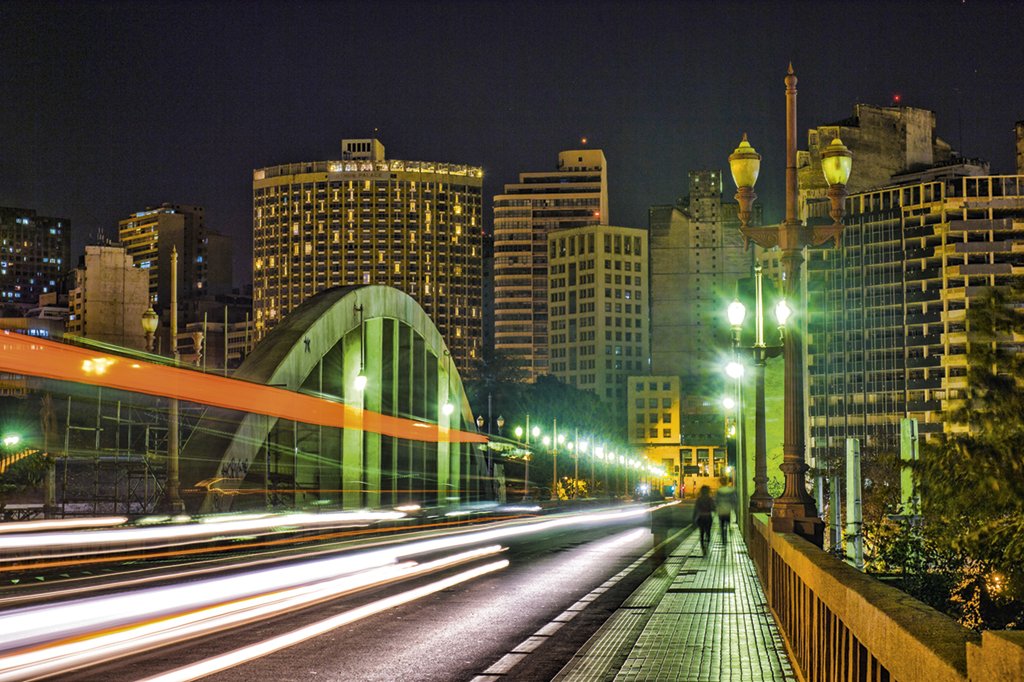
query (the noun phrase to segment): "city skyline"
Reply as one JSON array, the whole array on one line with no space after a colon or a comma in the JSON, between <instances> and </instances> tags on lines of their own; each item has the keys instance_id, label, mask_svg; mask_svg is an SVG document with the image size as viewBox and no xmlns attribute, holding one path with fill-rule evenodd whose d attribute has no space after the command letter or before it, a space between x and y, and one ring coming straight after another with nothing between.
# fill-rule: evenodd
<instances>
[{"instance_id":1,"label":"city skyline","mask_svg":"<svg viewBox=\"0 0 1024 682\"><path fill-rule=\"evenodd\" d=\"M766 219L775 220L783 159L775 129L782 118L781 75L790 59L799 75L803 106L799 129L844 119L856 102L905 105L936 110L940 135L959 151L991 161L994 174L1013 169L1013 123L1024 117L1024 75L1005 66L1020 59L1004 29L1014 21L1020 2L863 4L855 20L836 23L828 2L807 17L799 4L783 8L744 3L668 5L647 3L628 9L611 4L477 6L459 3L436 7L408 4L326 6L269 4L190 6L187 15L177 3L118 4L12 3L0 9L5 74L0 93L9 104L0 116L0 127L9 132L0 173L0 204L29 207L71 219L73 256L102 229L111 237L118 220L137 206L181 201L206 207L211 228L246 241L251 238L251 171L277 163L328 158L343 137L371 137L375 127L398 158L437 158L484 167L484 197L493 196L523 168L547 168L553 151L577 147L584 136L608 158L612 224L644 227L648 205L671 203L686 192L686 172L707 167L724 171L725 157L746 130L774 172L765 174ZM251 260L243 247L236 255L237 284L250 280ZM338 40L323 32L321 26L338 26Z\"/></svg>"}]
</instances>

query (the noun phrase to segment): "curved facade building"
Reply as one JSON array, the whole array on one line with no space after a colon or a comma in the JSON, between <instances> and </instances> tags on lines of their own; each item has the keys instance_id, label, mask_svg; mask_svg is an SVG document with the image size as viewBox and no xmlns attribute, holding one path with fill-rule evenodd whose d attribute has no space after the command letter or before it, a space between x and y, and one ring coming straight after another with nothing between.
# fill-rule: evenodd
<instances>
[{"instance_id":1,"label":"curved facade building","mask_svg":"<svg viewBox=\"0 0 1024 682\"><path fill-rule=\"evenodd\" d=\"M384 148L377 140L343 140L341 160L286 164L253 171L253 305L257 338L261 338L294 309L316 293L337 286L383 284L399 288L419 302L441 332L457 366L465 372L480 355L482 334L482 168L465 165L385 159Z\"/></svg>"}]
</instances>

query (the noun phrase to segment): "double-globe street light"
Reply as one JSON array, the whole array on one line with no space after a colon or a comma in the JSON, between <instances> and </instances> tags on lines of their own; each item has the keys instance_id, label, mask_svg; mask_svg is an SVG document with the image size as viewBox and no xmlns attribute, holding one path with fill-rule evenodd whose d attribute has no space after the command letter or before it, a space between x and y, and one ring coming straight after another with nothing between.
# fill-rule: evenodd
<instances>
[{"instance_id":1,"label":"double-globe street light","mask_svg":"<svg viewBox=\"0 0 1024 682\"><path fill-rule=\"evenodd\" d=\"M739 146L729 157L730 169L737 187L738 214L745 243L752 241L765 248L780 248L783 272L782 291L784 299L797 300L801 293L799 282L804 248L834 241L838 247L844 227L842 223L846 190L852 167L852 155L837 137L822 153L822 168L829 187L827 195L831 203L832 225L805 226L797 216L797 140L796 77L790 64L786 78L786 218L780 225L755 227L750 225L753 203L756 198L753 188L758 177L761 156L751 147L745 134ZM783 346L785 377L783 463L779 466L785 477L784 491L772 506L772 525L775 530L800 534L822 546L824 522L818 517L814 499L806 492L805 475L808 468L804 455L803 356L799 331L795 326L785 332Z\"/></svg>"},{"instance_id":2,"label":"double-globe street light","mask_svg":"<svg viewBox=\"0 0 1024 682\"><path fill-rule=\"evenodd\" d=\"M765 345L763 323L762 270L760 265L755 265L755 325L754 343L750 346L741 346L740 337L743 323L746 317L746 308L739 300L735 300L728 306L727 315L732 331L732 346L734 355L738 356L741 351L749 355L753 362L755 370L755 438L754 491L749 500L749 512L754 513L769 513L772 508L772 499L767 487L765 391L765 368L767 359L778 356L782 351L782 345L772 346ZM781 337L791 311L785 299L781 299L776 307L775 313L777 318Z\"/></svg>"}]
</instances>

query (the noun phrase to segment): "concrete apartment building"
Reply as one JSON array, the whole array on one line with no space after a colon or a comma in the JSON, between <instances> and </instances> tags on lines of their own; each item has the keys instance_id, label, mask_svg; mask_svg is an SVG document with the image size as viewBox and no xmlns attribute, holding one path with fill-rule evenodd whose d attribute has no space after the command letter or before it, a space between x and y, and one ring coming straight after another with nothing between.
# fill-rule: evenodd
<instances>
[{"instance_id":1,"label":"concrete apartment building","mask_svg":"<svg viewBox=\"0 0 1024 682\"><path fill-rule=\"evenodd\" d=\"M170 263L172 247L178 252L178 267L179 325L201 319L201 300L231 293L233 244L229 237L210 230L206 225L204 208L192 205L164 203L132 214L119 222L119 239L137 267L147 272L150 303L167 324L166 312L170 301Z\"/></svg>"},{"instance_id":2,"label":"concrete apartment building","mask_svg":"<svg viewBox=\"0 0 1024 682\"><path fill-rule=\"evenodd\" d=\"M253 306L257 339L261 338L290 312L315 293L337 286L372 284L390 285L407 293L421 305L440 330L460 372L470 370L481 354L483 302L482 297L482 168L460 164L386 159L384 146L376 139L342 140L341 160L283 164L254 170L253 178Z\"/></svg>"},{"instance_id":3,"label":"concrete apartment building","mask_svg":"<svg viewBox=\"0 0 1024 682\"><path fill-rule=\"evenodd\" d=\"M554 230L547 235L548 263L548 296L550 374L564 382L583 390L591 391L625 418L626 381L629 376L649 372L648 251L646 229L600 225L591 226Z\"/></svg>"},{"instance_id":4,"label":"concrete apartment building","mask_svg":"<svg viewBox=\"0 0 1024 682\"><path fill-rule=\"evenodd\" d=\"M989 287L1007 285L1013 277L1024 275L1024 175L989 175L984 165L963 162L895 176L887 185L848 197L842 250L810 251L808 363L809 425L814 457L838 456L847 437L861 438L861 449L897 449L901 417L916 418L923 438L952 428L945 416L961 397L966 384L968 336L964 321L972 301Z\"/></svg>"},{"instance_id":5,"label":"concrete apartment building","mask_svg":"<svg viewBox=\"0 0 1024 682\"><path fill-rule=\"evenodd\" d=\"M23 310L35 307L41 295L55 291L61 279L70 269L69 257L70 249L70 221L65 218L39 216L34 209L0 207L0 304L7 306L14 305Z\"/></svg>"},{"instance_id":6,"label":"concrete apartment building","mask_svg":"<svg viewBox=\"0 0 1024 682\"><path fill-rule=\"evenodd\" d=\"M656 376L680 376L682 393L689 399L683 401L681 437L685 445L724 444L724 422L719 400L723 390L723 358L728 354L730 335L724 308L733 297L737 280L750 276L753 255L744 249L738 221L736 204L722 201L722 177L719 171L705 170L689 173L689 195L672 205L652 206L649 213L650 265L651 372Z\"/></svg>"},{"instance_id":7,"label":"concrete apartment building","mask_svg":"<svg viewBox=\"0 0 1024 682\"><path fill-rule=\"evenodd\" d=\"M1015 139L1016 165L1017 173L1024 176L1024 120L1016 122L1015 127Z\"/></svg>"},{"instance_id":8,"label":"concrete apartment building","mask_svg":"<svg viewBox=\"0 0 1024 682\"><path fill-rule=\"evenodd\" d=\"M145 349L145 336L141 324L142 315L150 306L149 290L150 276L148 272L134 266L133 260L124 247L117 245L91 245L86 248L80 267L75 270L75 286L69 293L70 312L67 323L67 333L102 342L130 348Z\"/></svg>"},{"instance_id":9,"label":"concrete apartment building","mask_svg":"<svg viewBox=\"0 0 1024 682\"><path fill-rule=\"evenodd\" d=\"M552 372L549 353L548 286L548 234L555 230L608 224L609 220L606 159L600 149L579 149L559 152L557 170L520 173L518 182L504 185L504 193L494 197L494 348L519 361L529 380Z\"/></svg>"}]
</instances>

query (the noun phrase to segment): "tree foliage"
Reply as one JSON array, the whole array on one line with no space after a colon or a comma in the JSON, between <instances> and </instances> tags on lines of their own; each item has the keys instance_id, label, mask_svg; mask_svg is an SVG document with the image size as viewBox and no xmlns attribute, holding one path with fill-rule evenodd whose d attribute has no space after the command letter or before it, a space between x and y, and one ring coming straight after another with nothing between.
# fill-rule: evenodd
<instances>
[{"instance_id":1,"label":"tree foliage","mask_svg":"<svg viewBox=\"0 0 1024 682\"><path fill-rule=\"evenodd\" d=\"M948 414L954 429L922 447L922 459L917 469L927 533L941 549L969 556L975 573L984 576L989 595L1024 600L1024 389L1024 354L1020 353L1024 330L1024 289L1018 281L1012 288L996 289L973 301L967 317L968 347L967 380L960 406Z\"/></svg>"}]
</instances>

